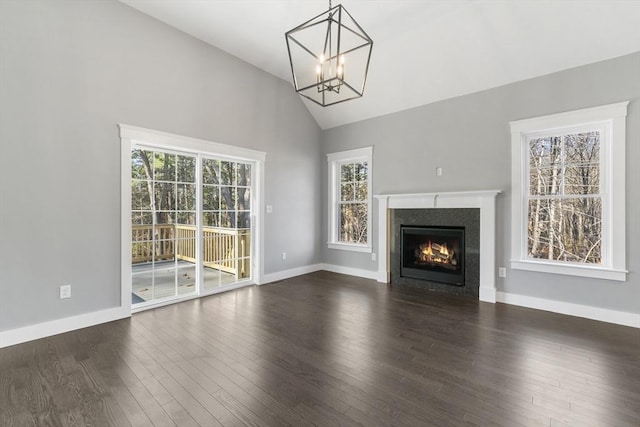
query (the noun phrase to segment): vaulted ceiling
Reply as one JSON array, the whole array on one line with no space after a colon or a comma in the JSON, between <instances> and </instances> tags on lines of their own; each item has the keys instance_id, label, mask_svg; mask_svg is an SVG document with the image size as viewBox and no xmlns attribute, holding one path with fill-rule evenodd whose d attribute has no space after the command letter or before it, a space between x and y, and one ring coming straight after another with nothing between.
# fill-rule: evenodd
<instances>
[{"instance_id":1,"label":"vaulted ceiling","mask_svg":"<svg viewBox=\"0 0 640 427\"><path fill-rule=\"evenodd\" d=\"M321 128L325 129L551 73L640 51L640 0L343 0L342 4L374 41L371 63L364 97L324 108L305 100L305 104ZM284 36L285 32L328 9L329 2L322 0L120 0L136 9L244 60L291 83L291 73Z\"/></svg>"}]
</instances>

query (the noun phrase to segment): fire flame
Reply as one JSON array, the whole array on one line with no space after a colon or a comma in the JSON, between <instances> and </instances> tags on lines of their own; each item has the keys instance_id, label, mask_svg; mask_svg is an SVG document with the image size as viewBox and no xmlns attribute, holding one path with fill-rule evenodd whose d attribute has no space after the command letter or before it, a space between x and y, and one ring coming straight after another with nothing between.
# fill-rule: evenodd
<instances>
[{"instance_id":1,"label":"fire flame","mask_svg":"<svg viewBox=\"0 0 640 427\"><path fill-rule=\"evenodd\" d=\"M429 241L427 245L421 245L421 249L423 254L427 256L432 256L433 254L431 243L431 241ZM424 246L427 246L425 249Z\"/></svg>"},{"instance_id":2,"label":"fire flame","mask_svg":"<svg viewBox=\"0 0 640 427\"><path fill-rule=\"evenodd\" d=\"M422 244L419 246L419 250L416 254L420 262L444 264L457 265L457 258L455 255L455 251L448 249L446 242L441 244L435 243L428 241L428 243Z\"/></svg>"}]
</instances>

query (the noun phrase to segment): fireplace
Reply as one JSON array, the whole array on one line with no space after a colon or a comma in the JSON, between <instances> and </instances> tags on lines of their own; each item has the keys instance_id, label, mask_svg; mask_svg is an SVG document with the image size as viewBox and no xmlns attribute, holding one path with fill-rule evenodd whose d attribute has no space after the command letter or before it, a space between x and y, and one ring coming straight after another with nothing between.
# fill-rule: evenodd
<instances>
[{"instance_id":1,"label":"fireplace","mask_svg":"<svg viewBox=\"0 0 640 427\"><path fill-rule=\"evenodd\" d=\"M499 190L434 193L386 194L374 196L378 203L378 281L392 285L413 287L456 295L471 297L487 302L496 303L495 274L496 200ZM420 279L401 277L400 270L401 263L400 234L401 225L421 226L427 224L437 226L448 226L465 227L464 253L465 259L465 286L460 286Z\"/></svg>"},{"instance_id":2,"label":"fireplace","mask_svg":"<svg viewBox=\"0 0 640 427\"><path fill-rule=\"evenodd\" d=\"M465 227L400 225L400 277L420 279L460 286L465 286Z\"/></svg>"}]
</instances>

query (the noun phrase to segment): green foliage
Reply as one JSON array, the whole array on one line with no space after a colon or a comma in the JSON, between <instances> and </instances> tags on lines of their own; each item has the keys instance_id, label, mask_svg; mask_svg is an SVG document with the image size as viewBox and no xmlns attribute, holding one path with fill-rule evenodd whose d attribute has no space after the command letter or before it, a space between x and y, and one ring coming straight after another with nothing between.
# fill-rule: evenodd
<instances>
[{"instance_id":1,"label":"green foliage","mask_svg":"<svg viewBox=\"0 0 640 427\"><path fill-rule=\"evenodd\" d=\"M133 149L131 157L132 224L161 224L195 224L198 205L196 183L197 157L166 152L138 149ZM252 169L250 164L210 158L202 158L202 195L203 225L214 227L239 228L250 228L251 194L250 190Z\"/></svg>"}]
</instances>

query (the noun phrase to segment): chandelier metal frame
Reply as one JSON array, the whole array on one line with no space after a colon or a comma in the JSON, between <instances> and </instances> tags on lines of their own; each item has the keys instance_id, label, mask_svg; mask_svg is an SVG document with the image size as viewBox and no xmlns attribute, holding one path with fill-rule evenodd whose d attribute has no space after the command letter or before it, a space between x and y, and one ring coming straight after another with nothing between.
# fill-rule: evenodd
<instances>
[{"instance_id":1,"label":"chandelier metal frame","mask_svg":"<svg viewBox=\"0 0 640 427\"><path fill-rule=\"evenodd\" d=\"M329 0L329 9L285 33L294 86L297 93L319 105L325 107L363 96L372 51L373 41L340 3L333 8ZM322 35L315 48L304 44L305 36L318 33ZM308 69L311 63L315 64L315 70ZM292 49L296 49L296 60L292 54ZM315 71L315 80L309 77Z\"/></svg>"}]
</instances>

